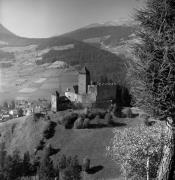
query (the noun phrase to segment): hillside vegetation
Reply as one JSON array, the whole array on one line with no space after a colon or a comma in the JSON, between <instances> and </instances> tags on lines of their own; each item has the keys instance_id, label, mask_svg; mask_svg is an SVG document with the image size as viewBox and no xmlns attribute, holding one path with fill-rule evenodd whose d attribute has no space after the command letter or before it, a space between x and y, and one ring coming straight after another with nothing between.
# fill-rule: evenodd
<instances>
[{"instance_id":1,"label":"hillside vegetation","mask_svg":"<svg viewBox=\"0 0 175 180\"><path fill-rule=\"evenodd\" d=\"M136 118L118 118L114 119L115 123L115 126L108 126L108 120L97 117L90 122L91 124L90 128L82 129L67 129L62 125L58 122L66 115L72 113L72 111L62 111L55 114L49 114L50 118L30 116L14 119L0 124L0 131L1 135L0 139L0 143L5 142L5 146L8 153L12 154L16 150L20 151L21 155L28 151L29 151L32 158L34 154L42 158L46 147L50 144L57 152L51 156L54 164L57 165L61 156L64 155L73 157L78 154L79 163L82 164L85 157L89 158L91 162L91 169L94 170L90 173L85 175L85 180L95 180L104 178L108 180L113 178L117 179L118 177L120 180L120 166L113 161L111 157L107 155L107 148L110 144L110 142L114 135L113 132L114 127L120 129L127 128L131 126L135 127L136 124L140 123L140 119ZM85 111L79 110L74 112L82 114ZM49 134L46 132L50 131L50 127L54 133ZM100 123L104 125L100 127ZM49 124L55 126L48 126ZM52 121L48 120L51 119Z\"/></svg>"},{"instance_id":2,"label":"hillside vegetation","mask_svg":"<svg viewBox=\"0 0 175 180\"><path fill-rule=\"evenodd\" d=\"M118 81L122 79L123 80L125 76L126 71L126 67L125 64L127 63L125 59L115 55L109 52L90 45L85 43L72 40L70 40L66 38L65 41L63 39L56 39L58 40L54 39L55 40L49 42L51 47L52 46L59 45L64 45L65 42L68 43L72 43L74 44L74 48L66 50L59 51L53 50L51 50L47 53L42 55L42 60L36 62L39 65L46 63L58 61L63 61L67 63L72 66L78 65L82 66L86 65L91 72L93 80L100 80L101 75L102 76L107 76L109 80L110 79L114 81ZM48 42L47 44L42 44L39 48L45 48L49 46Z\"/></svg>"},{"instance_id":3,"label":"hillside vegetation","mask_svg":"<svg viewBox=\"0 0 175 180\"><path fill-rule=\"evenodd\" d=\"M101 37L103 42L105 45L116 46L120 44L121 40L127 40L130 35L133 34L136 30L136 26L102 26L100 27L82 28L78 30L65 34L66 37L69 37L73 39L81 41L87 39L92 38Z\"/></svg>"},{"instance_id":4,"label":"hillside vegetation","mask_svg":"<svg viewBox=\"0 0 175 180\"><path fill-rule=\"evenodd\" d=\"M37 146L43 135L43 129L46 127L47 123L46 121L35 121L34 123L34 120L32 116L28 116L30 117L23 117L11 120L6 122L0 123L0 142L5 142L6 150L7 148L8 153L12 153L14 150L19 149L22 154L28 151L31 153L33 153L36 146Z\"/></svg>"}]
</instances>

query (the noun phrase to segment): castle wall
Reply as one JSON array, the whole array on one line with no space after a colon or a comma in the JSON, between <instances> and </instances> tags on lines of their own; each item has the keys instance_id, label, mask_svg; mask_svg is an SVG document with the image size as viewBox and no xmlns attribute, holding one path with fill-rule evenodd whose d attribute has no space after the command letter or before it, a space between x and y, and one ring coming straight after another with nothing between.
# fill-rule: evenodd
<instances>
[{"instance_id":1,"label":"castle wall","mask_svg":"<svg viewBox=\"0 0 175 180\"><path fill-rule=\"evenodd\" d=\"M73 92L65 92L65 96L72 102L81 103L83 102L83 97L85 96L77 94Z\"/></svg>"},{"instance_id":2,"label":"castle wall","mask_svg":"<svg viewBox=\"0 0 175 180\"><path fill-rule=\"evenodd\" d=\"M117 86L112 84L105 84L103 85L97 85L97 102L100 102L112 100L116 100L117 92Z\"/></svg>"},{"instance_id":3,"label":"castle wall","mask_svg":"<svg viewBox=\"0 0 175 180\"><path fill-rule=\"evenodd\" d=\"M88 106L95 102L96 100L96 96L93 95L95 94L84 94L80 95L82 94L78 94L71 92L65 92L65 96L72 102L77 103L82 103L84 107L85 106Z\"/></svg>"},{"instance_id":4,"label":"castle wall","mask_svg":"<svg viewBox=\"0 0 175 180\"><path fill-rule=\"evenodd\" d=\"M97 89L97 85L89 85L88 88L88 93L89 101L93 102L92 103L96 102L97 96L97 92L98 94Z\"/></svg>"}]
</instances>

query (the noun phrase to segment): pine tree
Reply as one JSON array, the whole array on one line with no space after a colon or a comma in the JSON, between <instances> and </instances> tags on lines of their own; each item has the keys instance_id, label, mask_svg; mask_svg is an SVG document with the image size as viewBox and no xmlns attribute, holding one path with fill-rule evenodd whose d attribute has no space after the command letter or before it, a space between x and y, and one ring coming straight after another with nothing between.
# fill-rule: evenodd
<instances>
[{"instance_id":1,"label":"pine tree","mask_svg":"<svg viewBox=\"0 0 175 180\"><path fill-rule=\"evenodd\" d=\"M22 161L19 155L19 151L15 150L12 155L13 156L8 155L10 156L7 156L5 163L4 171L4 175L6 179L10 180L14 180L19 178L22 177Z\"/></svg>"},{"instance_id":2,"label":"pine tree","mask_svg":"<svg viewBox=\"0 0 175 180\"><path fill-rule=\"evenodd\" d=\"M49 155L49 151L46 149L44 153L44 155L41 161L40 166L38 171L39 177L40 179L45 180L50 180L54 178L54 170L53 163Z\"/></svg>"},{"instance_id":3,"label":"pine tree","mask_svg":"<svg viewBox=\"0 0 175 180\"><path fill-rule=\"evenodd\" d=\"M15 102L16 101L12 100L10 105L12 110L13 109L15 108Z\"/></svg>"},{"instance_id":4,"label":"pine tree","mask_svg":"<svg viewBox=\"0 0 175 180\"><path fill-rule=\"evenodd\" d=\"M81 167L78 160L77 156L73 157L74 158L70 157L66 157L65 155L62 155L59 161L59 165L60 173L61 180L81 180Z\"/></svg>"},{"instance_id":5,"label":"pine tree","mask_svg":"<svg viewBox=\"0 0 175 180\"><path fill-rule=\"evenodd\" d=\"M31 163L30 162L30 155L28 151L24 154L22 165L23 170L22 168L23 177L24 176L30 176L31 175L32 167Z\"/></svg>"},{"instance_id":6,"label":"pine tree","mask_svg":"<svg viewBox=\"0 0 175 180\"><path fill-rule=\"evenodd\" d=\"M0 171L3 171L5 163L5 159L7 155L7 153L5 147L5 142L3 142L0 146Z\"/></svg>"},{"instance_id":7,"label":"pine tree","mask_svg":"<svg viewBox=\"0 0 175 180\"><path fill-rule=\"evenodd\" d=\"M153 116L160 119L166 119L168 116L175 120L175 50L174 46L175 38L175 0L146 0L146 7L142 9L137 11L136 15L136 19L140 24L140 29L138 33L141 43L135 46L135 51L136 59L131 64L129 74L131 78L131 92L134 97L135 105L142 108Z\"/></svg>"}]
</instances>

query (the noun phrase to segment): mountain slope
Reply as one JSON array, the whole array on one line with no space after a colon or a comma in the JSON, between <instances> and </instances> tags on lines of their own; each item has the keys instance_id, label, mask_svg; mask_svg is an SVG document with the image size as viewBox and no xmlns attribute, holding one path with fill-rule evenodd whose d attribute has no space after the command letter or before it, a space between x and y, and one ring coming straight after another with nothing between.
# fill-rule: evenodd
<instances>
[{"instance_id":1,"label":"mountain slope","mask_svg":"<svg viewBox=\"0 0 175 180\"><path fill-rule=\"evenodd\" d=\"M72 66L78 65L82 66L86 65L91 72L93 81L94 80L100 80L101 76L105 76L114 81L118 81L121 79L123 79L126 72L126 61L120 57L113 54L109 52L93 46L90 44L85 43L80 41L76 41L71 39L66 38L62 38L63 42L58 39L58 43L55 38L53 42L52 40L50 46L51 47L58 45L64 45L65 42L69 44L75 45L72 47L74 48L65 49L61 51L54 50L50 50L50 51L42 55L42 60L37 61L37 64L40 65L46 63L58 61L63 61L67 63ZM48 43L46 43L47 47L43 42L43 44L37 48L41 49L48 47Z\"/></svg>"},{"instance_id":2,"label":"mountain slope","mask_svg":"<svg viewBox=\"0 0 175 180\"><path fill-rule=\"evenodd\" d=\"M130 49L128 46L128 42L134 39L135 26L107 26L87 27L79 29L75 31L51 38L39 39L32 39L19 37L10 32L1 25L0 29L0 93L1 97L0 102L7 98L12 98L16 96L26 96L31 98L46 97L50 98L51 93L56 90L63 92L68 88L70 88L77 83L77 72L82 66L86 65L91 72L93 81L99 81L105 77L116 82L123 83L125 82L126 67L127 63L127 58L130 57ZM58 64L65 64L65 67L59 67Z\"/></svg>"},{"instance_id":3,"label":"mountain slope","mask_svg":"<svg viewBox=\"0 0 175 180\"><path fill-rule=\"evenodd\" d=\"M67 37L69 37L73 39L81 41L94 38L100 38L103 43L103 44L112 46L116 46L116 45L120 44L121 40L125 40L129 39L129 36L135 32L136 28L136 26L114 26L108 25L110 26L105 26L85 28L80 29L64 35Z\"/></svg>"},{"instance_id":4,"label":"mountain slope","mask_svg":"<svg viewBox=\"0 0 175 180\"><path fill-rule=\"evenodd\" d=\"M31 38L20 37L16 35L11 32L1 24L0 25L0 47L9 46L25 46L33 44L38 44L43 42L41 41L45 40L41 38L37 39Z\"/></svg>"}]
</instances>

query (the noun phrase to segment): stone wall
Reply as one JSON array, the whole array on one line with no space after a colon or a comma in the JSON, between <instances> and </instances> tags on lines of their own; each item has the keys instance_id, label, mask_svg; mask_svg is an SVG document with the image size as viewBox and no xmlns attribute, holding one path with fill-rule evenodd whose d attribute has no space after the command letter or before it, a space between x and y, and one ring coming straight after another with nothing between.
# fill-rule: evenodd
<instances>
[{"instance_id":1,"label":"stone wall","mask_svg":"<svg viewBox=\"0 0 175 180\"><path fill-rule=\"evenodd\" d=\"M112 100L116 100L117 92L117 85L109 84L105 84L103 85L97 85L97 103L100 102Z\"/></svg>"}]
</instances>

